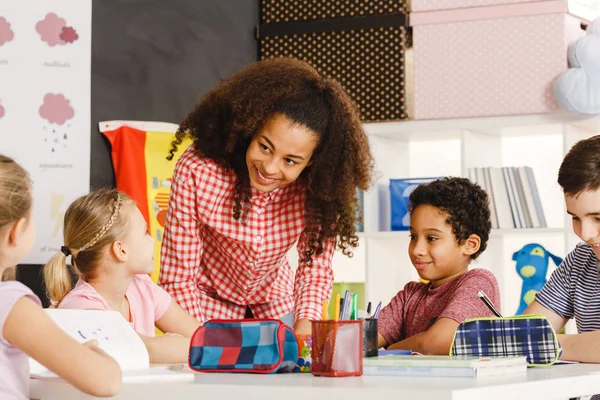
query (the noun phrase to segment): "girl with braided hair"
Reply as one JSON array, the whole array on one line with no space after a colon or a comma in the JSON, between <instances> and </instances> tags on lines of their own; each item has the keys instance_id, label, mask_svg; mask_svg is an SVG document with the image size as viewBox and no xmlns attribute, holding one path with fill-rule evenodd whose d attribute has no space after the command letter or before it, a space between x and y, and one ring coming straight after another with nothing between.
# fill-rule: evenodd
<instances>
[{"instance_id":1,"label":"girl with braided hair","mask_svg":"<svg viewBox=\"0 0 600 400\"><path fill-rule=\"evenodd\" d=\"M177 302L201 322L206 318L279 318L295 326L296 333L310 333L310 319L321 319L322 301L330 297L333 282L332 259L336 247L349 257L358 243L355 226L358 217L356 188L366 190L371 183L373 162L368 140L355 107L338 82L322 77L306 63L292 59L279 58L254 63L220 83L205 95L181 123L171 147L170 159L186 137L194 142L179 158L173 175L169 205L162 245L159 284L172 294ZM287 253L297 243L299 262L295 275L287 257Z\"/></svg>"},{"instance_id":2,"label":"girl with braided hair","mask_svg":"<svg viewBox=\"0 0 600 400\"><path fill-rule=\"evenodd\" d=\"M80 309L115 310L122 314L142 338L148 349L151 363L185 362L187 358L190 338L200 324L173 301L168 293L152 282L148 274L153 271L153 250L155 241L147 232L147 225L135 203L126 195L114 189L97 190L76 200L68 207L64 217L64 244L61 249L44 268L43 273L49 297L53 306L60 308ZM66 261L71 256L71 264L79 280L73 288L71 283L72 275ZM164 332L178 334L155 337L155 326Z\"/></svg>"}]
</instances>

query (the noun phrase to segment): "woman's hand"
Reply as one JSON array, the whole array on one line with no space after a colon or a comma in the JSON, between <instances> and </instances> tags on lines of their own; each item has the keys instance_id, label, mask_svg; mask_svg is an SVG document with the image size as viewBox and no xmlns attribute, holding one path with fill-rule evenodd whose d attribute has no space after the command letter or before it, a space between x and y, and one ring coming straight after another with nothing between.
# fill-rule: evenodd
<instances>
[{"instance_id":1,"label":"woman's hand","mask_svg":"<svg viewBox=\"0 0 600 400\"><path fill-rule=\"evenodd\" d=\"M311 334L312 330L311 324L309 319L299 319L294 325L294 330L296 334L304 334L306 335Z\"/></svg>"}]
</instances>

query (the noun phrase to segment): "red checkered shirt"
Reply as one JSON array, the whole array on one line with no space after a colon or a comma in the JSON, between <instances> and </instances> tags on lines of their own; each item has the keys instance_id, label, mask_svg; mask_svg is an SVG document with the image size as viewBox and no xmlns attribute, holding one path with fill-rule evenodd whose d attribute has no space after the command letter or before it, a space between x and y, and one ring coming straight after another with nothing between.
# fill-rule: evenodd
<instances>
[{"instance_id":1,"label":"red checkered shirt","mask_svg":"<svg viewBox=\"0 0 600 400\"><path fill-rule=\"evenodd\" d=\"M322 300L330 298L333 280L332 261L335 248L335 240L326 240L322 255L313 255L311 267L301 261L294 275L287 258L288 251L298 240L304 228L305 193L304 185L297 181L266 193L251 188L251 208L246 218L246 225L233 218L234 192L237 179L235 174L209 159L200 157L191 145L178 160L173 176L168 210L161 251L161 267L159 283L182 307L199 320L207 318L243 318L248 305L256 318L278 318L294 310L295 321L303 318L321 319ZM304 251L308 246L303 241L298 243L298 252Z\"/></svg>"}]
</instances>

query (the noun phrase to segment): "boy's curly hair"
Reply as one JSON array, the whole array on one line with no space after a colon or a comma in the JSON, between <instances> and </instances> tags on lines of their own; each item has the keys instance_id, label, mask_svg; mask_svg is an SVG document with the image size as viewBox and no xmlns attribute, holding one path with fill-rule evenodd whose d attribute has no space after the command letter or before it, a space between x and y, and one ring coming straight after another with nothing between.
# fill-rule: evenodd
<instances>
[{"instance_id":1,"label":"boy's curly hair","mask_svg":"<svg viewBox=\"0 0 600 400\"><path fill-rule=\"evenodd\" d=\"M486 248L491 229L489 199L487 193L478 185L465 178L447 177L417 187L411 194L409 198L409 211L412 215L413 210L421 205L430 205L439 209L447 214L446 223L450 225L459 244L463 244L472 233L479 236L481 241L479 250L470 257L475 260Z\"/></svg>"},{"instance_id":2,"label":"boy's curly hair","mask_svg":"<svg viewBox=\"0 0 600 400\"><path fill-rule=\"evenodd\" d=\"M307 192L304 236L299 240L308 240L308 248L302 260L311 264L313 254L323 253L323 240L339 238L336 245L345 255L352 256L351 248L358 246L355 224L358 218L356 188L367 190L371 183L373 172L373 162L368 140L355 107L340 85L335 80L322 78L314 68L302 61L286 58L277 58L254 63L219 83L214 89L205 94L181 123L167 158L171 159L184 138L188 137L192 139L197 153L233 170L239 179L234 195L233 217L243 223L250 208L250 184L245 155L254 134L273 116L283 114L294 122L319 134L319 142L311 159L312 164L306 167L298 178L305 184Z\"/></svg>"}]
</instances>

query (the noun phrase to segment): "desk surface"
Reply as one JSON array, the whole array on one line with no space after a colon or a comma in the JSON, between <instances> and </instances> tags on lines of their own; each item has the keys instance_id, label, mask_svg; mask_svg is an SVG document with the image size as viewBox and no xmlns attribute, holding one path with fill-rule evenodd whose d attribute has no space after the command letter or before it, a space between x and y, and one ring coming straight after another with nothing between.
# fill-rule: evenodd
<instances>
[{"instance_id":1,"label":"desk surface","mask_svg":"<svg viewBox=\"0 0 600 400\"><path fill-rule=\"evenodd\" d=\"M549 367L529 368L526 374L479 378L429 378L372 376L337 378L314 377L309 374L256 375L250 374L196 374L185 382L124 382L120 393L115 399L142 399L149 400L192 399L196 400L202 396L218 396L225 399L264 400L270 398L284 398L288 400L329 400L342 396L347 400L392 400L417 398L424 400L493 400L524 399L565 400L571 397L600 393L600 364L568 364ZM93 399L63 382L32 379L30 396L35 399Z\"/></svg>"}]
</instances>

